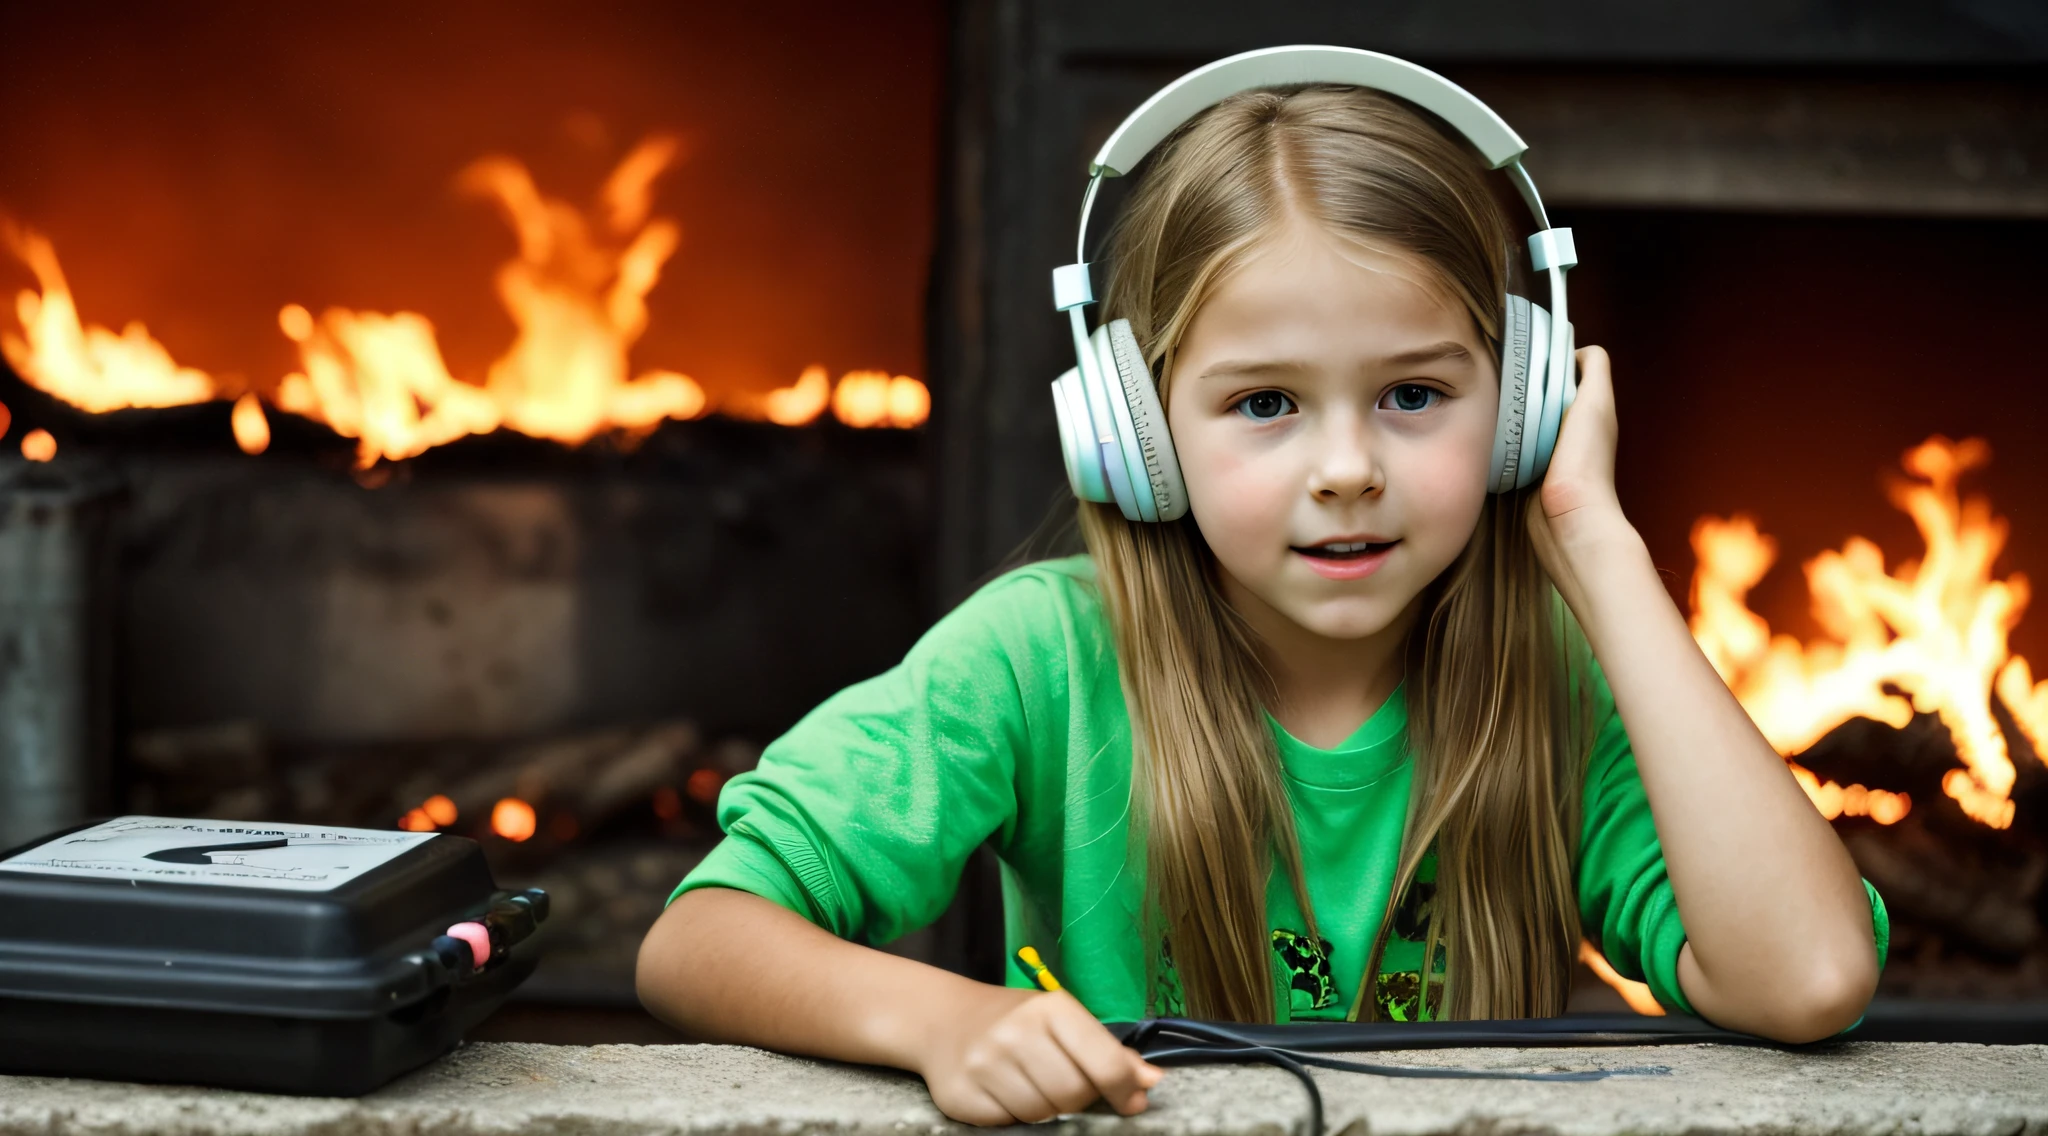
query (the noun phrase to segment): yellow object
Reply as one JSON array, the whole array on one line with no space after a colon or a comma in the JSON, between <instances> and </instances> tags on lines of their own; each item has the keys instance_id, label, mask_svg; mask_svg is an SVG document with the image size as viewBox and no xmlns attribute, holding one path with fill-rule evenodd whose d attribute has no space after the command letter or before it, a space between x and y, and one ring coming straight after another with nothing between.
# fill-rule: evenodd
<instances>
[{"instance_id":1,"label":"yellow object","mask_svg":"<svg viewBox=\"0 0 2048 1136\"><path fill-rule=\"evenodd\" d=\"M1045 964L1035 948L1029 945L1020 946L1016 954L1016 958L1026 972L1045 992L1057 992L1064 989Z\"/></svg>"}]
</instances>

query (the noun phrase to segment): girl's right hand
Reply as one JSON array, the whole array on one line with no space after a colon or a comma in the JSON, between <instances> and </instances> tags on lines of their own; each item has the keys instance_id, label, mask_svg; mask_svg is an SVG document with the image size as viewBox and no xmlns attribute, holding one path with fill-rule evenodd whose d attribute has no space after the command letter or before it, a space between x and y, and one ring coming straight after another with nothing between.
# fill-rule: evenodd
<instances>
[{"instance_id":1,"label":"girl's right hand","mask_svg":"<svg viewBox=\"0 0 2048 1136\"><path fill-rule=\"evenodd\" d=\"M983 986L952 1028L929 1034L918 1068L936 1105L950 1118L978 1125L1000 1125L1037 1121L1081 1110L1102 1098L1119 1114L1132 1115L1148 1107L1147 1092L1165 1073L1123 1045L1071 994Z\"/></svg>"}]
</instances>

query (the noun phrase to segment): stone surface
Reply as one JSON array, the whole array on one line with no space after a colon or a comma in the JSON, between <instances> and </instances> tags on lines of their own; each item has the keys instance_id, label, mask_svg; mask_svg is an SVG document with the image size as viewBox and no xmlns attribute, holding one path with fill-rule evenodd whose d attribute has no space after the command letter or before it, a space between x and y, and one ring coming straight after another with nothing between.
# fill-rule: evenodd
<instances>
[{"instance_id":1,"label":"stone surface","mask_svg":"<svg viewBox=\"0 0 2048 1136\"><path fill-rule=\"evenodd\" d=\"M724 1046L558 1046L476 1043L362 1100L298 1098L195 1088L0 1076L0 1135L275 1136L466 1136L471 1133L656 1134L891 1136L964 1129L942 1118L915 1077ZM1800 1052L1713 1046L1614 1049L1450 1050L1375 1055L1367 1061L1504 1069L1609 1069L1616 1076L1584 1083L1396 1079L1319 1071L1332 1135L1404 1136L1441 1133L1680 1134L1734 1133L2009 1136L2048 1133L2048 1047L1859 1043ZM1174 1068L1147 1113L1126 1121L1104 1111L1081 1114L1055 1126L1076 1136L1108 1136L1112 1127L1135 1136L1290 1136L1307 1131L1307 1097L1292 1076L1265 1067Z\"/></svg>"}]
</instances>

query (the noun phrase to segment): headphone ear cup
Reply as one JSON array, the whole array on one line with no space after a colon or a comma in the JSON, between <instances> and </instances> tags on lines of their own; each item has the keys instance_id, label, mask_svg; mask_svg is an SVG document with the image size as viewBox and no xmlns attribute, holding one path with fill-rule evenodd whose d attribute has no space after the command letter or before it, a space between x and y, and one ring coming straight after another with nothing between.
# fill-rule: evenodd
<instances>
[{"instance_id":1,"label":"headphone ear cup","mask_svg":"<svg viewBox=\"0 0 2048 1136\"><path fill-rule=\"evenodd\" d=\"M1076 367L1068 370L1050 385L1053 398L1064 465L1071 491L1080 500L1109 504L1111 495L1102 470L1100 452L1091 429L1086 397L1081 386L1080 369Z\"/></svg>"},{"instance_id":2,"label":"headphone ear cup","mask_svg":"<svg viewBox=\"0 0 2048 1136\"><path fill-rule=\"evenodd\" d=\"M1110 352L1131 418L1133 456L1143 476L1134 478L1134 489L1139 482L1149 486L1154 515L1151 519L1163 522L1181 519L1188 511L1188 497L1154 378L1128 320L1118 318L1107 325Z\"/></svg>"},{"instance_id":3,"label":"headphone ear cup","mask_svg":"<svg viewBox=\"0 0 2048 1136\"><path fill-rule=\"evenodd\" d=\"M1489 492L1500 493L1517 487L1524 458L1525 433L1524 428L1531 376L1530 369L1532 342L1532 303L1523 297L1507 293L1504 298L1500 355L1499 407L1490 468Z\"/></svg>"}]
</instances>

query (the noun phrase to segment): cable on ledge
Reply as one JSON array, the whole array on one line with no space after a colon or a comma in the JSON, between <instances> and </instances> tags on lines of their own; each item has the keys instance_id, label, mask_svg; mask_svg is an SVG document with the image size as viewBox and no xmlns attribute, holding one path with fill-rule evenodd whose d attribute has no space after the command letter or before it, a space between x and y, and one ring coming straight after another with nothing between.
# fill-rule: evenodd
<instances>
[{"instance_id":1,"label":"cable on ledge","mask_svg":"<svg viewBox=\"0 0 2048 1136\"><path fill-rule=\"evenodd\" d=\"M1183 1065L1248 1062L1269 1064L1286 1070L1299 1079L1308 1093L1311 1107L1311 1136L1324 1136L1325 1122L1321 1092L1307 1066L1390 1077L1581 1082L1599 1080L1613 1075L1611 1070L1526 1072L1449 1067L1392 1065L1347 1060L1264 1043L1215 1023L1173 1018L1144 1020L1125 1038L1123 1043L1157 1065Z\"/></svg>"}]
</instances>

